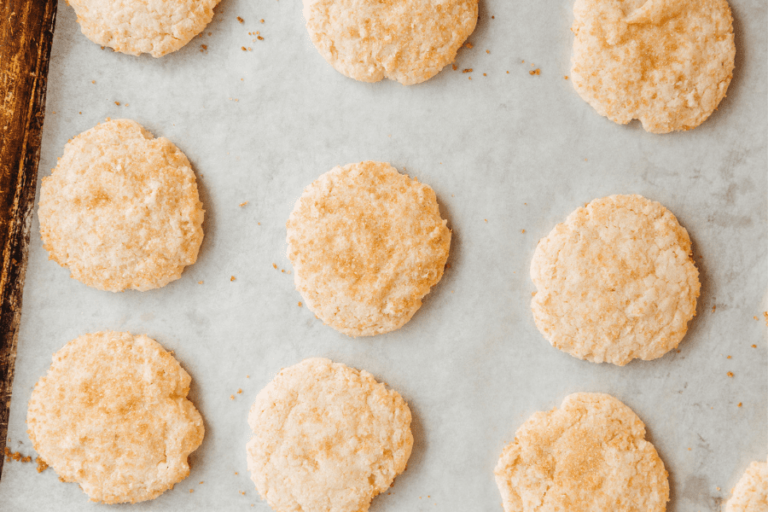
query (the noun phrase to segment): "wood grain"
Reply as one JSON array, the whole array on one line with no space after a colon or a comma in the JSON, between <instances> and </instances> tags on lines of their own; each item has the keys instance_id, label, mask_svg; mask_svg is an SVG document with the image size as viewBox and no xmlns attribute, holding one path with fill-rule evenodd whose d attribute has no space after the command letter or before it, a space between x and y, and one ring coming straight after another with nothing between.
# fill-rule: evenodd
<instances>
[{"instance_id":1,"label":"wood grain","mask_svg":"<svg viewBox=\"0 0 768 512\"><path fill-rule=\"evenodd\" d=\"M44 113L48 66L55 22L57 0L0 0L0 248L2 252L0 271L0 454L5 449L6 441L23 286L26 265L30 223L32 216ZM0 478L5 457L0 456Z\"/></svg>"}]
</instances>

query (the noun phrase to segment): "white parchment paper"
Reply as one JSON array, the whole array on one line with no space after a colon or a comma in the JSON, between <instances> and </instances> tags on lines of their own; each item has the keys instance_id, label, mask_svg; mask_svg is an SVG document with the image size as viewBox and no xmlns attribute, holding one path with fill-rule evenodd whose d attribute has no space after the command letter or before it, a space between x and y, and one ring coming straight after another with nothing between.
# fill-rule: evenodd
<instances>
[{"instance_id":1,"label":"white parchment paper","mask_svg":"<svg viewBox=\"0 0 768 512\"><path fill-rule=\"evenodd\" d=\"M179 280L161 290L115 294L93 290L68 277L70 272L47 260L36 217L32 226L8 440L11 449L34 456L25 425L27 403L35 382L47 371L53 353L78 335L103 329L146 333L174 353L193 378L191 397L205 419L207 437L192 457L191 476L154 501L125 507L134 510L270 510L257 494L246 471L247 413L256 394L281 368L320 355L370 372L399 391L411 405L415 443L407 471L371 506L374 512L501 510L492 470L502 449L532 412L555 408L569 392L608 392L630 406L643 421L670 474L672 512L717 511L749 462L768 456L768 350L765 323L768 243L767 6L763 0L732 0L737 46L736 71L726 99L708 121L690 133L647 135L637 122L621 127L601 117L579 98L567 79L571 49L572 2L482 0L479 26L457 58L458 72L449 68L422 85L407 87L389 81L366 85L343 77L321 58L308 39L299 0L223 0L209 29L180 51L157 60L104 51L81 35L72 8L60 1L50 71L40 177L48 175L67 140L108 117L133 119L182 148L194 165L206 210L205 237L199 259ZM622 368L580 361L551 347L536 330L529 307L532 290L528 267L537 242L579 205L612 193L638 193L665 204L690 232L703 286L697 314L679 351L652 362L634 362ZM368 159L386 161L433 187L454 235L448 271L410 323L394 333L367 339L351 339L321 324L299 301L285 253L285 222L302 189L333 166ZM60 483L52 469L37 475L33 464L6 462L0 486L0 511L86 510L107 508L90 502L76 484Z\"/></svg>"}]
</instances>

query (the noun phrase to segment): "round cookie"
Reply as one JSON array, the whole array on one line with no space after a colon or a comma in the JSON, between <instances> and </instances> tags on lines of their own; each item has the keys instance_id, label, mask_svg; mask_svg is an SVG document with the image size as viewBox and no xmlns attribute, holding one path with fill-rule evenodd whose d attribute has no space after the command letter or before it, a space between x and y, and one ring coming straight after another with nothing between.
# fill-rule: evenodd
<instances>
[{"instance_id":1,"label":"round cookie","mask_svg":"<svg viewBox=\"0 0 768 512\"><path fill-rule=\"evenodd\" d=\"M100 332L81 336L68 343L55 354L48 374L37 382L30 399L27 419L29 436L40 457L66 482L77 482L91 500L110 504L154 499L190 474L187 456L201 445L204 434L202 417L187 397L191 378L171 354L151 338L116 332Z\"/></svg>"},{"instance_id":2,"label":"round cookie","mask_svg":"<svg viewBox=\"0 0 768 512\"><path fill-rule=\"evenodd\" d=\"M732 496L728 501L726 505L725 512L768 512L768 463L764 462L752 462L733 490Z\"/></svg>"},{"instance_id":3,"label":"round cookie","mask_svg":"<svg viewBox=\"0 0 768 512\"><path fill-rule=\"evenodd\" d=\"M312 358L283 370L258 395L250 411L249 424L254 434L247 446L248 467L259 494L277 512L317 511L336 512L366 512L373 498L390 487L396 477L404 471L412 449L411 414L407 404L398 393L377 382L371 374L320 358Z\"/></svg>"},{"instance_id":4,"label":"round cookie","mask_svg":"<svg viewBox=\"0 0 768 512\"><path fill-rule=\"evenodd\" d=\"M115 292L131 289L143 291L164 286L180 277L185 266L195 263L203 237L202 225L204 213L199 197L195 176L185 155L166 138L156 138L134 121L122 119L102 123L69 141L51 176L43 178L40 195L39 214L41 237L51 259L70 269L72 277L94 288Z\"/></svg>"},{"instance_id":5,"label":"round cookie","mask_svg":"<svg viewBox=\"0 0 768 512\"><path fill-rule=\"evenodd\" d=\"M734 70L735 50L731 11L726 0L576 0L574 6L575 20L572 29L575 35L572 60L571 80L578 94L599 113L617 123L626 124L638 118L647 132L664 133L695 128L708 118L725 96Z\"/></svg>"},{"instance_id":6,"label":"round cookie","mask_svg":"<svg viewBox=\"0 0 768 512\"><path fill-rule=\"evenodd\" d=\"M210 23L214 14L213 9L220 0L67 0L74 9L83 34L92 41L102 46L110 47L116 51L133 55L148 53L157 58L178 50L201 32Z\"/></svg>"},{"instance_id":7,"label":"round cookie","mask_svg":"<svg viewBox=\"0 0 768 512\"><path fill-rule=\"evenodd\" d=\"M384 2L377 0L304 0L304 15L308 32L317 50L336 70L353 79L366 82L376 82L385 77L407 85L418 84L431 78L454 59L458 50L474 30L478 15L478 0L396 0Z\"/></svg>"},{"instance_id":8,"label":"round cookie","mask_svg":"<svg viewBox=\"0 0 768 512\"><path fill-rule=\"evenodd\" d=\"M552 345L578 358L596 362L608 362L622 366L635 358L647 360L658 358L677 346L687 331L688 321L695 315L700 286L697 269L691 257L691 243L687 232L678 222L674 215L660 204L637 195L614 195L594 201L570 214L565 223L559 224L537 245L531 265L531 277L537 289L531 305L537 327Z\"/></svg>"},{"instance_id":9,"label":"round cookie","mask_svg":"<svg viewBox=\"0 0 768 512\"><path fill-rule=\"evenodd\" d=\"M288 256L295 269L295 285L310 309L324 322L340 332L352 336L369 336L393 331L403 326L421 306L423 298L442 277L449 250L451 234L440 214L434 191L428 186L399 173L388 164L368 161L335 168L321 176L306 189L296 204L287 223Z\"/></svg>"},{"instance_id":10,"label":"round cookie","mask_svg":"<svg viewBox=\"0 0 768 512\"><path fill-rule=\"evenodd\" d=\"M566 397L560 408L547 412L537 412L519 428L515 435L515 440L504 448L495 470L496 481L502 496L504 512L585 512L600 511L623 512L664 512L669 498L669 487L666 470L653 445L645 440L645 425L631 409L609 394L577 393Z\"/></svg>"}]
</instances>

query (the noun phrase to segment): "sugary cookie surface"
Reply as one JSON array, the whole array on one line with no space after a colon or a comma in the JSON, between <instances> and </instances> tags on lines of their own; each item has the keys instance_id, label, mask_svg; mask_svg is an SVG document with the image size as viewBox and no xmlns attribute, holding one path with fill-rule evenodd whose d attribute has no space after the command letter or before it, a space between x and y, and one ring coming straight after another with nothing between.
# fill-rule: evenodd
<instances>
[{"instance_id":1,"label":"sugary cookie surface","mask_svg":"<svg viewBox=\"0 0 768 512\"><path fill-rule=\"evenodd\" d=\"M27 419L29 436L41 458L56 471L62 481L78 483L91 500L107 503L138 502L155 498L189 475L188 456L201 444L204 434L202 418L187 396L191 379L171 354L150 338L117 332L99 332L78 337L56 352L47 375L39 380L30 399Z\"/></svg>"},{"instance_id":2,"label":"sugary cookie surface","mask_svg":"<svg viewBox=\"0 0 768 512\"><path fill-rule=\"evenodd\" d=\"M733 490L732 496L728 501L724 512L768 512L768 463L754 461L747 469Z\"/></svg>"},{"instance_id":3,"label":"sugary cookie surface","mask_svg":"<svg viewBox=\"0 0 768 512\"><path fill-rule=\"evenodd\" d=\"M346 76L360 81L375 82L386 77L406 85L421 83L437 74L442 68L453 61L458 50L475 28L478 14L478 0L304 0L304 14L311 39L319 52L334 68Z\"/></svg>"},{"instance_id":4,"label":"sugary cookie surface","mask_svg":"<svg viewBox=\"0 0 768 512\"><path fill-rule=\"evenodd\" d=\"M98 289L116 292L131 289L143 291L164 286L180 277L185 267L195 262L203 236L202 224L204 213L198 194L196 179L187 157L166 138L155 138L136 122L122 119L102 123L69 141L52 174L42 180L39 210L41 236L51 259L70 269L73 278Z\"/></svg>"},{"instance_id":5,"label":"sugary cookie surface","mask_svg":"<svg viewBox=\"0 0 768 512\"><path fill-rule=\"evenodd\" d=\"M537 412L516 431L514 441L505 447L495 470L496 481L502 496L505 512L589 512L600 511L623 512L664 512L669 496L669 487L666 470L653 445L645 440L645 426L632 410L612 396L592 393L576 393L566 397L560 408L547 412Z\"/></svg>"},{"instance_id":6,"label":"sugary cookie surface","mask_svg":"<svg viewBox=\"0 0 768 512\"><path fill-rule=\"evenodd\" d=\"M259 494L277 512L366 512L374 496L389 489L397 475L404 471L413 445L410 410L400 395L374 379L372 375L326 359L314 358L282 370L258 395L250 411L249 424L254 434L247 446L248 466Z\"/></svg>"},{"instance_id":7,"label":"sugary cookie surface","mask_svg":"<svg viewBox=\"0 0 768 512\"><path fill-rule=\"evenodd\" d=\"M440 214L434 191L428 186L399 173L387 163L362 162L335 168L321 176L306 189L296 204L287 223L288 256L295 269L295 284L311 311L327 324L343 333L353 336L367 336L388 332L402 327L421 306L423 298L442 277L449 250L451 234Z\"/></svg>"},{"instance_id":8,"label":"sugary cookie surface","mask_svg":"<svg viewBox=\"0 0 768 512\"><path fill-rule=\"evenodd\" d=\"M697 269L691 257L691 243L687 232L678 222L674 215L660 204L637 195L615 195L593 201L572 213L565 222L556 226L548 236L539 241L531 263L531 277L537 289L531 304L537 328L553 346L581 359L624 365L636 358L647 360L658 358L677 346L687 331L688 321L695 315L700 286Z\"/></svg>"},{"instance_id":9,"label":"sugary cookie surface","mask_svg":"<svg viewBox=\"0 0 768 512\"><path fill-rule=\"evenodd\" d=\"M695 128L708 118L726 95L734 67L735 51L731 12L727 0L576 0L574 6L575 21L572 29L575 35L571 71L572 82L579 95L601 114L618 123L624 124L638 118L647 132L659 133Z\"/></svg>"},{"instance_id":10,"label":"sugary cookie surface","mask_svg":"<svg viewBox=\"0 0 768 512\"><path fill-rule=\"evenodd\" d=\"M116 51L133 55L148 53L156 58L179 49L185 45L209 24L214 14L213 9L220 0L67 0L74 9L83 34L95 43L112 48Z\"/></svg>"}]
</instances>

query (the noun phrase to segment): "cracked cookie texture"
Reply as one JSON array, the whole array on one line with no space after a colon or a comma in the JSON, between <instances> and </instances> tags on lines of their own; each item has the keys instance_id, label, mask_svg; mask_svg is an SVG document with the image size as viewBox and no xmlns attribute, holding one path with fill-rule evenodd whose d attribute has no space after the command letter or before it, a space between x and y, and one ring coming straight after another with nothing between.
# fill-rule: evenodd
<instances>
[{"instance_id":1,"label":"cracked cookie texture","mask_svg":"<svg viewBox=\"0 0 768 512\"><path fill-rule=\"evenodd\" d=\"M448 256L451 237L446 220L442 219L434 191L428 186L399 173L390 164L366 161L335 168L322 175L303 192L287 222L288 257L293 264L295 285L311 311L326 324L343 333L352 336L369 336L393 331L407 323L422 304L422 299L441 279Z\"/></svg>"},{"instance_id":2,"label":"cracked cookie texture","mask_svg":"<svg viewBox=\"0 0 768 512\"><path fill-rule=\"evenodd\" d=\"M566 397L560 408L545 412L537 412L517 430L514 441L505 447L495 469L495 478L501 493L505 512L589 512L600 511L623 512L664 512L669 498L669 488L667 472L653 445L645 439L645 425L631 409L610 395L593 393L576 393Z\"/></svg>"},{"instance_id":3,"label":"cracked cookie texture","mask_svg":"<svg viewBox=\"0 0 768 512\"><path fill-rule=\"evenodd\" d=\"M78 483L91 500L111 504L152 500L189 475L188 455L200 446L204 435L203 420L194 405L187 399L191 378L171 354L155 341L145 336L119 332L99 332L80 336L55 353L48 373L38 381L32 393L27 414L28 433L35 449L43 460L56 471L61 481Z\"/></svg>"},{"instance_id":4,"label":"cracked cookie texture","mask_svg":"<svg viewBox=\"0 0 768 512\"><path fill-rule=\"evenodd\" d=\"M67 0L74 9L83 34L92 41L100 45L109 47L118 52L134 55L147 53L155 57L160 57L180 49L203 30L212 21L217 0Z\"/></svg>"},{"instance_id":5,"label":"cracked cookie texture","mask_svg":"<svg viewBox=\"0 0 768 512\"><path fill-rule=\"evenodd\" d=\"M725 512L768 512L768 463L755 461L747 469L733 490L732 496L728 501L725 508Z\"/></svg>"},{"instance_id":6,"label":"cracked cookie texture","mask_svg":"<svg viewBox=\"0 0 768 512\"><path fill-rule=\"evenodd\" d=\"M248 468L259 494L277 512L367 512L372 499L389 488L397 475L404 471L412 448L411 413L407 404L397 392L376 381L371 374L320 358L311 358L283 370L258 394L247 419L254 435L247 445Z\"/></svg>"},{"instance_id":7,"label":"cracked cookie texture","mask_svg":"<svg viewBox=\"0 0 768 512\"><path fill-rule=\"evenodd\" d=\"M600 114L617 123L626 124L638 118L647 132L664 133L695 128L708 118L724 98L732 77L735 60L735 49L731 10L726 0L576 0L574 6L574 21L572 29L575 35L572 60L571 80L578 94Z\"/></svg>"},{"instance_id":8,"label":"cracked cookie texture","mask_svg":"<svg viewBox=\"0 0 768 512\"><path fill-rule=\"evenodd\" d=\"M186 156L166 138L156 138L134 121L121 119L102 123L70 140L51 175L42 179L39 208L40 230L44 246L52 260L69 269L73 278L93 288L115 292L131 289L143 291L164 286L180 277L185 267L195 262L202 242L204 210L199 198L195 175Z\"/></svg>"},{"instance_id":9,"label":"cracked cookie texture","mask_svg":"<svg viewBox=\"0 0 768 512\"><path fill-rule=\"evenodd\" d=\"M688 323L695 315L700 288L697 269L691 257L691 242L687 232L678 222L674 215L660 204L638 195L614 195L593 201L574 212L538 243L531 264L531 278L537 290L531 302L534 319L539 330L553 346L578 358L600 363L607 362L622 366L634 359L653 360L677 347L687 332Z\"/></svg>"},{"instance_id":10,"label":"cracked cookie texture","mask_svg":"<svg viewBox=\"0 0 768 512\"><path fill-rule=\"evenodd\" d=\"M304 0L304 15L311 40L321 55L339 72L358 81L376 82L386 77L406 85L418 84L431 78L453 61L458 50L474 30L478 15L478 0Z\"/></svg>"}]
</instances>

